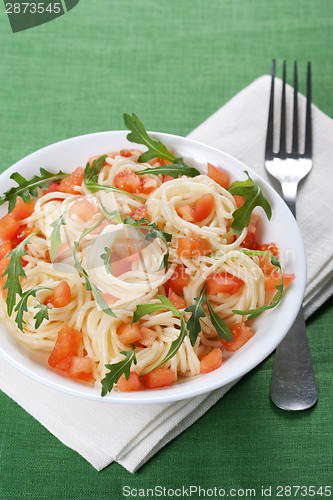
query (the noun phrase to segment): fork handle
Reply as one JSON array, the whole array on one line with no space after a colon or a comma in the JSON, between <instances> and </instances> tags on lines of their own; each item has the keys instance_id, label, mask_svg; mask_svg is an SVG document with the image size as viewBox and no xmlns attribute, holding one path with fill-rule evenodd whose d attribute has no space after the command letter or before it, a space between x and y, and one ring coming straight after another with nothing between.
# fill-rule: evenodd
<instances>
[{"instance_id":1,"label":"fork handle","mask_svg":"<svg viewBox=\"0 0 333 500\"><path fill-rule=\"evenodd\" d=\"M302 306L291 329L276 350L271 385L271 398L274 404L278 407L285 410L304 410L312 407L318 401L317 388L306 331L303 309Z\"/></svg>"},{"instance_id":2,"label":"fork handle","mask_svg":"<svg viewBox=\"0 0 333 500\"><path fill-rule=\"evenodd\" d=\"M295 218L296 218L296 202L297 188L297 184L294 182L289 183L287 182L283 182L281 183L283 198L288 207L291 211Z\"/></svg>"}]
</instances>

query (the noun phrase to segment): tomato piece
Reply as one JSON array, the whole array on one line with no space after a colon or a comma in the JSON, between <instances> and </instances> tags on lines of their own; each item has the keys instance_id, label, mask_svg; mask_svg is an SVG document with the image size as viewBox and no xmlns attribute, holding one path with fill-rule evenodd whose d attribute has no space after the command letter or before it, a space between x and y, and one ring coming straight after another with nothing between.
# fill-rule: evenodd
<instances>
[{"instance_id":1,"label":"tomato piece","mask_svg":"<svg viewBox=\"0 0 333 500\"><path fill-rule=\"evenodd\" d=\"M132 193L137 193L140 189L141 179L136 173L129 169L125 169L117 174L114 179L114 184L116 188Z\"/></svg>"},{"instance_id":2,"label":"tomato piece","mask_svg":"<svg viewBox=\"0 0 333 500\"><path fill-rule=\"evenodd\" d=\"M184 287L188 286L190 282L190 277L186 272L186 267L183 264L177 265L172 275L168 281L164 284L167 293L168 293L170 287L176 294L180 295L183 291Z\"/></svg>"},{"instance_id":3,"label":"tomato piece","mask_svg":"<svg viewBox=\"0 0 333 500\"><path fill-rule=\"evenodd\" d=\"M130 255L130 257L122 257L118 254L117 253L112 251L111 254L111 273L114 277L118 277L123 274L132 270L132 260L133 260Z\"/></svg>"},{"instance_id":4,"label":"tomato piece","mask_svg":"<svg viewBox=\"0 0 333 500\"><path fill-rule=\"evenodd\" d=\"M256 249L258 248L258 244L256 240L256 233L258 224L260 220L260 216L257 214L252 213L250 219L249 225L247 229L247 233L245 238L241 244L239 245L241 246L248 249Z\"/></svg>"},{"instance_id":5,"label":"tomato piece","mask_svg":"<svg viewBox=\"0 0 333 500\"><path fill-rule=\"evenodd\" d=\"M240 208L244 203L245 202L245 198L243 196L237 195L233 195L234 198L236 203L237 208Z\"/></svg>"},{"instance_id":6,"label":"tomato piece","mask_svg":"<svg viewBox=\"0 0 333 500\"><path fill-rule=\"evenodd\" d=\"M94 203L93 199L89 200L88 198L78 198L71 206L68 214L70 218L73 214L79 217L82 221L86 222L92 219L93 216L98 213L98 206Z\"/></svg>"},{"instance_id":7,"label":"tomato piece","mask_svg":"<svg viewBox=\"0 0 333 500\"><path fill-rule=\"evenodd\" d=\"M53 290L51 294L45 299L44 304L52 304L55 308L59 308L67 306L71 301L71 290L69 284L65 281L63 281L57 285Z\"/></svg>"},{"instance_id":8,"label":"tomato piece","mask_svg":"<svg viewBox=\"0 0 333 500\"><path fill-rule=\"evenodd\" d=\"M140 186L139 191L140 193L149 194L157 188L157 180L150 176L145 176L147 177L141 177Z\"/></svg>"},{"instance_id":9,"label":"tomato piece","mask_svg":"<svg viewBox=\"0 0 333 500\"><path fill-rule=\"evenodd\" d=\"M140 327L140 332L142 336L140 340L139 339L139 344L145 347L150 347L153 343L157 337L157 333L155 330L145 327Z\"/></svg>"},{"instance_id":10,"label":"tomato piece","mask_svg":"<svg viewBox=\"0 0 333 500\"><path fill-rule=\"evenodd\" d=\"M125 375L126 374L122 374L119 379L117 383L117 386L120 392L125 392L137 391L142 390L141 382L137 373L133 371L130 371L130 375L127 381Z\"/></svg>"},{"instance_id":11,"label":"tomato piece","mask_svg":"<svg viewBox=\"0 0 333 500\"><path fill-rule=\"evenodd\" d=\"M19 222L15 219L10 214L6 214L5 216L0 219L0 239L4 242L11 239L15 238L21 226Z\"/></svg>"},{"instance_id":12,"label":"tomato piece","mask_svg":"<svg viewBox=\"0 0 333 500\"><path fill-rule=\"evenodd\" d=\"M10 257L5 257L7 258L3 258L0 262L0 286L4 300L5 299L7 298L8 291L7 287L6 289L2 288L4 287L7 280L7 275L3 277L3 273L4 273L10 261Z\"/></svg>"},{"instance_id":13,"label":"tomato piece","mask_svg":"<svg viewBox=\"0 0 333 500\"><path fill-rule=\"evenodd\" d=\"M266 275L265 276L265 290L274 290L276 286L280 284L280 273L278 272L273 272L273 273ZM282 273L283 279L283 288L285 289L291 282L295 277L295 275L293 274Z\"/></svg>"},{"instance_id":14,"label":"tomato piece","mask_svg":"<svg viewBox=\"0 0 333 500\"><path fill-rule=\"evenodd\" d=\"M266 244L260 245L258 249L261 251L264 251L269 253L273 255L278 258L279 258L279 251L278 246L274 243L270 243Z\"/></svg>"},{"instance_id":15,"label":"tomato piece","mask_svg":"<svg viewBox=\"0 0 333 500\"><path fill-rule=\"evenodd\" d=\"M178 244L177 253L178 257L189 257L209 254L212 251L210 242L205 238L197 237L191 238L193 237L184 237L178 239Z\"/></svg>"},{"instance_id":16,"label":"tomato piece","mask_svg":"<svg viewBox=\"0 0 333 500\"><path fill-rule=\"evenodd\" d=\"M173 288L169 288L168 297L169 300L179 309L183 309L186 307L186 303L183 297L180 296L175 293L172 289Z\"/></svg>"},{"instance_id":17,"label":"tomato piece","mask_svg":"<svg viewBox=\"0 0 333 500\"><path fill-rule=\"evenodd\" d=\"M109 293L105 292L107 293L103 293L103 297L106 302L111 305L113 305L118 299L118 298Z\"/></svg>"},{"instance_id":18,"label":"tomato piece","mask_svg":"<svg viewBox=\"0 0 333 500\"><path fill-rule=\"evenodd\" d=\"M77 330L70 328L66 323L60 331L59 330L58 336L52 351L48 359L48 363L50 367L56 368L58 364L68 357L76 355L81 342L82 342L82 333Z\"/></svg>"},{"instance_id":19,"label":"tomato piece","mask_svg":"<svg viewBox=\"0 0 333 500\"><path fill-rule=\"evenodd\" d=\"M21 220L31 216L34 211L35 203L35 201L32 197L30 203L25 203L21 197L18 197L15 206L11 212L11 216L16 220Z\"/></svg>"},{"instance_id":20,"label":"tomato piece","mask_svg":"<svg viewBox=\"0 0 333 500\"><path fill-rule=\"evenodd\" d=\"M207 163L208 168L208 172L207 175L218 184L225 189L227 189L228 188L230 184L230 180L228 174L219 168L209 163Z\"/></svg>"},{"instance_id":21,"label":"tomato piece","mask_svg":"<svg viewBox=\"0 0 333 500\"><path fill-rule=\"evenodd\" d=\"M265 256L261 255L259 257L259 265L265 274L268 274L276 271L276 266L273 265L269 256ZM279 251L277 245L274 243L270 243L268 244L264 244L260 246L259 245L259 250L267 252L271 254L277 258L279 258Z\"/></svg>"},{"instance_id":22,"label":"tomato piece","mask_svg":"<svg viewBox=\"0 0 333 500\"><path fill-rule=\"evenodd\" d=\"M127 345L134 343L140 340L142 336L140 329L136 323L131 324L129 323L123 323L117 330L117 334L119 339L122 344Z\"/></svg>"},{"instance_id":23,"label":"tomato piece","mask_svg":"<svg viewBox=\"0 0 333 500\"><path fill-rule=\"evenodd\" d=\"M207 281L207 291L208 295L215 295L219 293L227 293L231 295L237 292L237 290L245 283L241 279L237 277L226 272L220 273L214 273L208 276Z\"/></svg>"},{"instance_id":24,"label":"tomato piece","mask_svg":"<svg viewBox=\"0 0 333 500\"><path fill-rule=\"evenodd\" d=\"M44 190L44 195L49 193L58 192L59 192L59 184L57 182L53 181L54 182L51 182L47 190L45 192Z\"/></svg>"},{"instance_id":25,"label":"tomato piece","mask_svg":"<svg viewBox=\"0 0 333 500\"><path fill-rule=\"evenodd\" d=\"M10 241L7 241L0 245L0 260L4 259L10 253L12 249L12 245Z\"/></svg>"},{"instance_id":26,"label":"tomato piece","mask_svg":"<svg viewBox=\"0 0 333 500\"><path fill-rule=\"evenodd\" d=\"M202 356L201 360L200 361L200 373L203 374L208 373L215 370L221 366L222 362L222 353L221 349L217 348L215 348L207 354Z\"/></svg>"},{"instance_id":27,"label":"tomato piece","mask_svg":"<svg viewBox=\"0 0 333 500\"><path fill-rule=\"evenodd\" d=\"M171 176L169 175L162 175L163 179L163 183L166 182L173 180L175 179Z\"/></svg>"},{"instance_id":28,"label":"tomato piece","mask_svg":"<svg viewBox=\"0 0 333 500\"><path fill-rule=\"evenodd\" d=\"M233 352L237 350L245 344L249 339L253 337L254 333L250 327L246 326L244 322L240 322L235 325L231 329L233 336L233 341L227 341L221 338L221 342L225 347L227 351Z\"/></svg>"},{"instance_id":29,"label":"tomato piece","mask_svg":"<svg viewBox=\"0 0 333 500\"><path fill-rule=\"evenodd\" d=\"M51 262L50 257L50 250L47 249L45 253L45 254L44 258L45 262L49 263Z\"/></svg>"},{"instance_id":30,"label":"tomato piece","mask_svg":"<svg viewBox=\"0 0 333 500\"><path fill-rule=\"evenodd\" d=\"M215 201L214 196L210 193L206 193L196 200L196 201L193 208L193 217L195 222L200 222L207 218L211 213L213 210L215 206Z\"/></svg>"},{"instance_id":31,"label":"tomato piece","mask_svg":"<svg viewBox=\"0 0 333 500\"><path fill-rule=\"evenodd\" d=\"M150 389L163 387L171 385L175 378L175 373L168 368L157 368L142 377L141 381L145 388Z\"/></svg>"},{"instance_id":32,"label":"tomato piece","mask_svg":"<svg viewBox=\"0 0 333 500\"><path fill-rule=\"evenodd\" d=\"M179 217L188 222L194 222L194 218L193 209L194 208L187 204L186 205L182 205L176 208L176 212Z\"/></svg>"},{"instance_id":33,"label":"tomato piece","mask_svg":"<svg viewBox=\"0 0 333 500\"><path fill-rule=\"evenodd\" d=\"M71 356L67 373L68 377L73 379L82 381L91 382L94 378L92 366L92 361L90 357Z\"/></svg>"},{"instance_id":34,"label":"tomato piece","mask_svg":"<svg viewBox=\"0 0 333 500\"><path fill-rule=\"evenodd\" d=\"M73 194L77 194L78 193L75 189L76 186L80 186L82 184L84 171L82 167L78 167L66 178L62 179L59 185L59 191L65 193Z\"/></svg>"},{"instance_id":35,"label":"tomato piece","mask_svg":"<svg viewBox=\"0 0 333 500\"><path fill-rule=\"evenodd\" d=\"M139 207L130 214L131 217L135 220L141 220L142 218L147 219L147 209L146 205L142 205L144 206Z\"/></svg>"},{"instance_id":36,"label":"tomato piece","mask_svg":"<svg viewBox=\"0 0 333 500\"><path fill-rule=\"evenodd\" d=\"M140 156L142 153L142 151L135 149L122 149L121 151L120 149L119 155L125 157L131 157L135 155L136 155Z\"/></svg>"},{"instance_id":37,"label":"tomato piece","mask_svg":"<svg viewBox=\"0 0 333 500\"><path fill-rule=\"evenodd\" d=\"M27 225L23 225L25 226L20 226L20 227L14 238L12 240L13 247L17 246L20 243L28 236L31 234L31 230L29 229Z\"/></svg>"},{"instance_id":38,"label":"tomato piece","mask_svg":"<svg viewBox=\"0 0 333 500\"><path fill-rule=\"evenodd\" d=\"M93 164L94 160L98 160L101 156L105 156L103 155L97 155L90 157L88 161L91 167ZM106 162L105 162L102 168L103 168L108 165Z\"/></svg>"}]
</instances>

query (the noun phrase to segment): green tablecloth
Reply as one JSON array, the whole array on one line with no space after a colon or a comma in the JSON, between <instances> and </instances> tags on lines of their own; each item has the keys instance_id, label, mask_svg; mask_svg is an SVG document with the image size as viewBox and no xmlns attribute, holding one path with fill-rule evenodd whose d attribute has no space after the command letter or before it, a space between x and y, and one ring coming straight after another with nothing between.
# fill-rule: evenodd
<instances>
[{"instance_id":1,"label":"green tablecloth","mask_svg":"<svg viewBox=\"0 0 333 500\"><path fill-rule=\"evenodd\" d=\"M53 21L26 31L12 33L4 6L0 4L0 38L1 112L0 141L1 169L5 169L20 158L50 143L84 133L123 128L122 113L135 111L150 129L185 135L255 78L269 71L272 57L292 63L295 58L304 66L307 59L313 63L313 101L328 115L333 116L332 84L333 70L332 3L328 0L229 1L225 0L169 0L164 2L156 0L82 0L71 11ZM201 419L156 455L133 476L116 463L98 473L80 456L63 445L42 426L4 394L0 392L0 500L27 499L114 499L142 497L182 498L221 497L224 488L225 496L263 498L271 493L271 497L325 498L333 495L327 487L332 484L332 342L333 304L330 300L308 322L308 334L319 387L319 403L311 410L300 413L286 413L275 408L268 399L273 356L250 373ZM203 488L195 493L190 485ZM162 488L150 492L146 490L157 486Z\"/></svg>"}]
</instances>

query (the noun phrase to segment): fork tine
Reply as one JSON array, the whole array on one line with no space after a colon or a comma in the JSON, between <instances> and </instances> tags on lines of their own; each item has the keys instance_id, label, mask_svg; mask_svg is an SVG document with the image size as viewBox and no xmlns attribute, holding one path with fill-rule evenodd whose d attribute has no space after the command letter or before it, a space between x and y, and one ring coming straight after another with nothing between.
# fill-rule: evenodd
<instances>
[{"instance_id":1,"label":"fork tine","mask_svg":"<svg viewBox=\"0 0 333 500\"><path fill-rule=\"evenodd\" d=\"M274 115L274 91L275 69L275 59L272 60L271 79L271 85L270 94L269 109L268 120L266 140L266 144L265 159L273 159L273 147Z\"/></svg>"},{"instance_id":2,"label":"fork tine","mask_svg":"<svg viewBox=\"0 0 333 500\"><path fill-rule=\"evenodd\" d=\"M286 61L284 61L283 68L283 82L281 102L281 113L280 134L280 142L279 153L281 158L286 158Z\"/></svg>"},{"instance_id":3,"label":"fork tine","mask_svg":"<svg viewBox=\"0 0 333 500\"><path fill-rule=\"evenodd\" d=\"M298 152L298 86L297 67L297 63L295 60L294 67L294 93L293 100L294 98L293 107L293 124L292 145L292 149L291 154L297 156Z\"/></svg>"},{"instance_id":4,"label":"fork tine","mask_svg":"<svg viewBox=\"0 0 333 500\"><path fill-rule=\"evenodd\" d=\"M311 111L311 63L312 62L308 61L307 72L307 92L306 115L306 122L305 137L305 141L304 158L312 158L312 134Z\"/></svg>"}]
</instances>

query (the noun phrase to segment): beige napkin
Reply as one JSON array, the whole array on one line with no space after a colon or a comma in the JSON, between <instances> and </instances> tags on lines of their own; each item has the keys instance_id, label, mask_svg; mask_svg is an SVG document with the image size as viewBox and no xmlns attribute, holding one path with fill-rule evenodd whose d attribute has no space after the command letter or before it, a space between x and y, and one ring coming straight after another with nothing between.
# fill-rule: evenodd
<instances>
[{"instance_id":1,"label":"beige napkin","mask_svg":"<svg viewBox=\"0 0 333 500\"><path fill-rule=\"evenodd\" d=\"M99 471L115 460L133 473L160 449L194 422L231 388L232 384L205 395L174 403L153 405L113 405L82 400L47 388L25 376L0 358L0 388L25 409L67 446L76 450ZM314 142L314 168L300 188L298 202L298 219L306 245L308 262L308 280L305 298L305 310L307 317L333 293L333 244L329 221L331 217L330 205L333 198L333 186L330 176L332 169L331 160L333 156L333 121L313 106ZM270 77L263 76L237 95L194 131L189 137L214 146L236 157L265 177L267 177L263 167L264 146L267 120Z\"/></svg>"}]
</instances>

